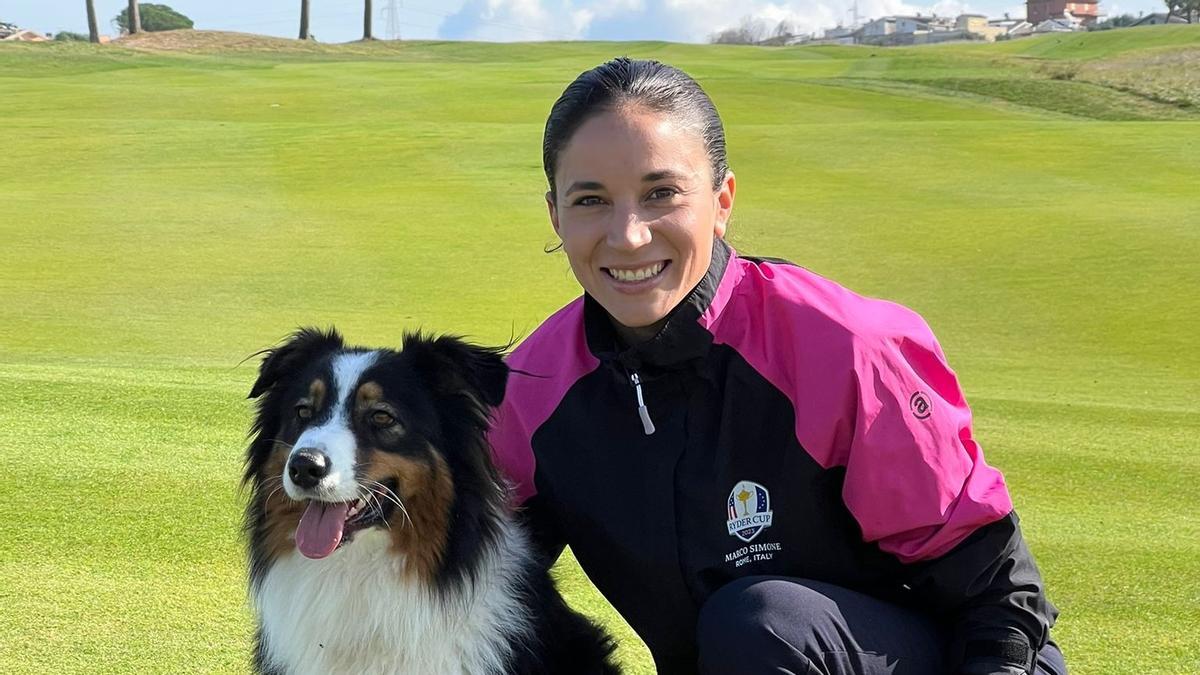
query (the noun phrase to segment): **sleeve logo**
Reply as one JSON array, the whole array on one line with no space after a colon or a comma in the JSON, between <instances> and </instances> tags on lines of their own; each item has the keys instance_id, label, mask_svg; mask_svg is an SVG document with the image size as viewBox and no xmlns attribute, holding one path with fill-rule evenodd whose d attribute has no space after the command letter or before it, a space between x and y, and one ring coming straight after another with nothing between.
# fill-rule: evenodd
<instances>
[{"instance_id":1,"label":"sleeve logo","mask_svg":"<svg viewBox=\"0 0 1200 675\"><path fill-rule=\"evenodd\" d=\"M932 409L932 403L930 398L924 391L917 391L912 394L909 401L911 413L918 419L921 420L927 419L931 415Z\"/></svg>"},{"instance_id":2,"label":"sleeve logo","mask_svg":"<svg viewBox=\"0 0 1200 675\"><path fill-rule=\"evenodd\" d=\"M761 485L748 481L739 481L733 488L727 499L727 523L728 533L746 542L750 542L764 529L771 526L773 514L770 508L769 492Z\"/></svg>"}]
</instances>

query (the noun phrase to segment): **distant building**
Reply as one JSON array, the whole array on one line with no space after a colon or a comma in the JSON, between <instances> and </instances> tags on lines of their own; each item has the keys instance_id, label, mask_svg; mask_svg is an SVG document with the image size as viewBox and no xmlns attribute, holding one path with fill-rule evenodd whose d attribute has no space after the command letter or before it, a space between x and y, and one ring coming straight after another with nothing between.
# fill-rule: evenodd
<instances>
[{"instance_id":1,"label":"distant building","mask_svg":"<svg viewBox=\"0 0 1200 675\"><path fill-rule=\"evenodd\" d=\"M1039 26L1044 22L1051 19L1064 19L1071 17L1077 18L1082 25L1087 26L1094 24L1100 15L1099 0L1026 0L1027 20L1032 24Z\"/></svg>"},{"instance_id":2,"label":"distant building","mask_svg":"<svg viewBox=\"0 0 1200 675\"><path fill-rule=\"evenodd\" d=\"M868 21L858 28L839 26L825 30L821 38L814 37L812 42L823 44L863 44L879 46L921 45L953 41L992 41L1026 36L1038 32L1063 32L1081 30L1085 24L1083 19L1064 9L1061 17L1046 19L1036 24L1024 19L1012 19L1006 14L1004 18L992 20L981 14L961 14L954 18L922 15L908 16L897 15L880 17ZM1065 1L1060 4L1064 7L1074 7L1082 3ZM1093 7L1098 7L1098 2L1092 2ZM1035 3L1043 0L1028 0Z\"/></svg>"},{"instance_id":3,"label":"distant building","mask_svg":"<svg viewBox=\"0 0 1200 675\"><path fill-rule=\"evenodd\" d=\"M1170 15L1169 21L1166 13L1154 13L1142 17L1130 25L1130 27L1155 25L1174 24L1185 24L1189 22L1176 15Z\"/></svg>"},{"instance_id":4,"label":"distant building","mask_svg":"<svg viewBox=\"0 0 1200 675\"><path fill-rule=\"evenodd\" d=\"M987 18L982 15L963 15L956 18L918 15L912 16L887 16L872 20L863 26L859 35L859 42L867 44L886 46L924 44L952 41L982 40L993 41L999 35L1003 34L1003 30L989 26Z\"/></svg>"},{"instance_id":5,"label":"distant building","mask_svg":"<svg viewBox=\"0 0 1200 675\"><path fill-rule=\"evenodd\" d=\"M888 16L872 20L863 25L860 35L864 38L878 38L890 35L896 32L896 17L892 16Z\"/></svg>"},{"instance_id":6,"label":"distant building","mask_svg":"<svg viewBox=\"0 0 1200 675\"><path fill-rule=\"evenodd\" d=\"M1035 33L1045 33L1074 32L1078 30L1079 24L1062 18L1047 19L1036 25L1033 31Z\"/></svg>"},{"instance_id":7,"label":"distant building","mask_svg":"<svg viewBox=\"0 0 1200 675\"><path fill-rule=\"evenodd\" d=\"M826 29L821 39L821 42L844 45L855 44L857 40L858 29L851 27L838 26L835 28Z\"/></svg>"},{"instance_id":8,"label":"distant building","mask_svg":"<svg viewBox=\"0 0 1200 675\"><path fill-rule=\"evenodd\" d=\"M998 37L1007 33L1006 29L1001 27L992 25L986 16L975 14L963 14L957 17L955 24L955 31L960 31L973 36L978 36L989 42L995 41Z\"/></svg>"},{"instance_id":9,"label":"distant building","mask_svg":"<svg viewBox=\"0 0 1200 675\"><path fill-rule=\"evenodd\" d=\"M1006 16L1004 19L995 19L988 22L990 27L1003 31L996 39L1009 39L1027 36L1032 34L1034 30L1034 25L1022 19L1012 19Z\"/></svg>"}]
</instances>

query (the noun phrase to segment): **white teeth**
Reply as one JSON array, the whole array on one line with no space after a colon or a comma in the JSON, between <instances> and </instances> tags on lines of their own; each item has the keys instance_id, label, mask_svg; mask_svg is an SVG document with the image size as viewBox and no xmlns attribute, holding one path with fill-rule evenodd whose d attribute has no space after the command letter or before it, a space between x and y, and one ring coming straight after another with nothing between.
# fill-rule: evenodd
<instances>
[{"instance_id":1,"label":"white teeth","mask_svg":"<svg viewBox=\"0 0 1200 675\"><path fill-rule=\"evenodd\" d=\"M606 268L610 276L619 281L628 282L632 282L641 281L655 276L661 272L664 266L662 261L648 267L632 270L627 270L610 268Z\"/></svg>"},{"instance_id":2,"label":"white teeth","mask_svg":"<svg viewBox=\"0 0 1200 675\"><path fill-rule=\"evenodd\" d=\"M350 518L356 515L364 508L365 504L362 500L357 500L352 507L348 510L347 518Z\"/></svg>"}]
</instances>

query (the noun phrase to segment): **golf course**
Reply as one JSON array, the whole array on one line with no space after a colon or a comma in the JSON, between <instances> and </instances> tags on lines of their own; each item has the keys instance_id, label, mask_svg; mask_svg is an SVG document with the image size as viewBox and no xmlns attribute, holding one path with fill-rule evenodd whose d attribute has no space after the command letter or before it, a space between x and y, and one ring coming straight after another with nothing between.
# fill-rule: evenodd
<instances>
[{"instance_id":1,"label":"golf course","mask_svg":"<svg viewBox=\"0 0 1200 675\"><path fill-rule=\"evenodd\" d=\"M1051 599L1063 612L1053 632L1074 675L1195 675L1200 665L1200 26L1178 25L908 48L719 46L658 43L526 43L380 42L331 45L201 31L142 35L110 44L0 44L0 673L247 673L253 623L245 587L240 478L258 356L301 325L336 326L352 344L398 346L403 331L419 328L501 345L519 339L580 292L546 218L540 137L551 104L577 73L616 55L664 60L690 72L712 96L725 122L738 195L728 239L739 252L789 259L864 294L900 301L921 313L936 333L975 413L975 434L989 463L1002 469ZM555 571L570 601L614 630L628 673L653 673L650 655L566 554Z\"/></svg>"}]
</instances>

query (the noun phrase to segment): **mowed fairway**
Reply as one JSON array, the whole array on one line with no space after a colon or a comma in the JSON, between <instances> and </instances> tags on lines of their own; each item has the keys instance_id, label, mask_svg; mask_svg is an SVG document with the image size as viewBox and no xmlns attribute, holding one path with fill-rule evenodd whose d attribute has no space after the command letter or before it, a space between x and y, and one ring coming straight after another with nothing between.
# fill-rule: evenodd
<instances>
[{"instance_id":1,"label":"mowed fairway","mask_svg":"<svg viewBox=\"0 0 1200 675\"><path fill-rule=\"evenodd\" d=\"M238 483L256 361L243 359L303 324L336 325L356 344L397 345L403 330L424 327L500 344L522 335L579 292L562 255L542 253L553 238L545 213L540 151L542 124L553 100L576 73L616 54L664 59L688 70L708 89L725 118L738 190L731 240L740 251L789 258L860 291L909 304L928 318L964 385L987 459L1004 470L1051 595L1064 613L1055 632L1075 673L1196 673L1200 671L1200 119L1198 111L1083 81L1106 61L1200 51L1200 27L1175 27L920 49L766 49L652 44L384 44L305 49L266 45L241 50L137 51L115 46L0 45L0 672L244 673L252 628L244 590ZM568 560L558 569L574 603L620 629L629 672L653 672L649 656Z\"/></svg>"}]
</instances>

